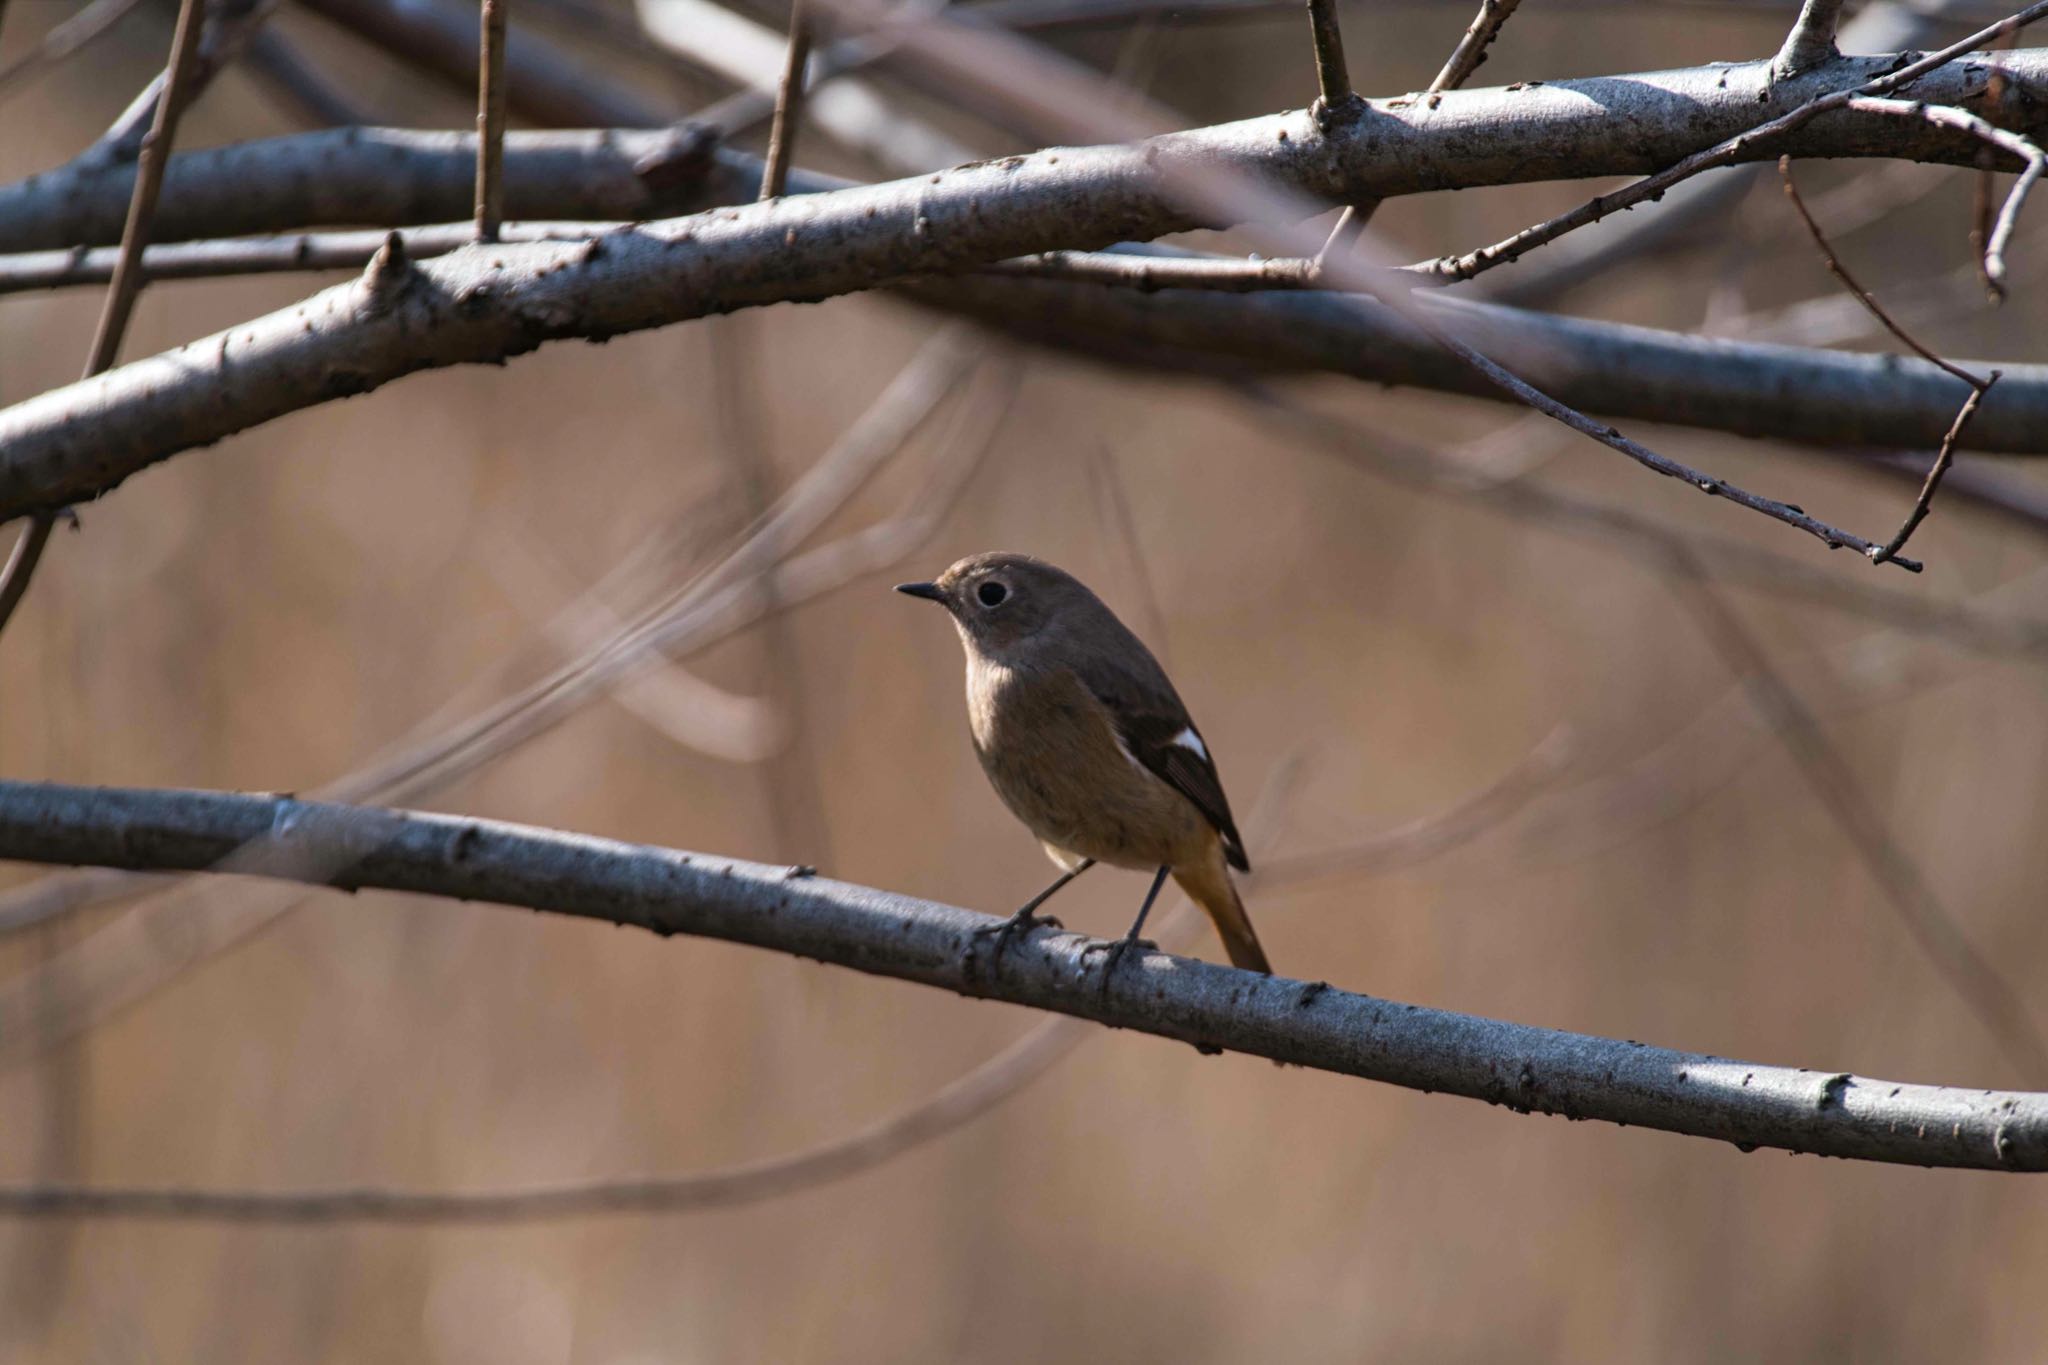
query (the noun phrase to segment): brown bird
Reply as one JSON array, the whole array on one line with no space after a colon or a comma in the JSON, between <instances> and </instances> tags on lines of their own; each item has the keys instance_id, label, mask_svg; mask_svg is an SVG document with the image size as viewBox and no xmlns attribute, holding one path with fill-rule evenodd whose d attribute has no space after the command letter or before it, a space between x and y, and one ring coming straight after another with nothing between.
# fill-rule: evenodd
<instances>
[{"instance_id":1,"label":"brown bird","mask_svg":"<svg viewBox=\"0 0 2048 1365\"><path fill-rule=\"evenodd\" d=\"M897 591L938 602L950 612L964 646L969 717L976 753L997 794L1038 839L1063 874L1004 924L999 942L1038 925L1037 907L1095 862L1157 872L1136 921L1114 951L1108 969L1134 944L1168 873L1211 918L1234 966L1270 974L1271 969L1227 870L1250 868L1210 752L1161 666L1144 645L1092 591L1064 571L1026 554L986 553L959 560L934 582L898 584Z\"/></svg>"}]
</instances>

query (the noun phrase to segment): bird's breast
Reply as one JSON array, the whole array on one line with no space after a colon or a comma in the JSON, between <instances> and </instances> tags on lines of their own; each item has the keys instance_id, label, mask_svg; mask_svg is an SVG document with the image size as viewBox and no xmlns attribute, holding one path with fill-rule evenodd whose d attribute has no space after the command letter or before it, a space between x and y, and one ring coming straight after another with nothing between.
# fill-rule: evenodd
<instances>
[{"instance_id":1,"label":"bird's breast","mask_svg":"<svg viewBox=\"0 0 2048 1365\"><path fill-rule=\"evenodd\" d=\"M967 701L975 749L988 779L1009 809L1045 844L1113 864L1148 868L1178 861L1213 835L1190 802L1139 764L1123 747L1102 704L1068 670L1029 672L979 657L970 660L967 673Z\"/></svg>"}]
</instances>

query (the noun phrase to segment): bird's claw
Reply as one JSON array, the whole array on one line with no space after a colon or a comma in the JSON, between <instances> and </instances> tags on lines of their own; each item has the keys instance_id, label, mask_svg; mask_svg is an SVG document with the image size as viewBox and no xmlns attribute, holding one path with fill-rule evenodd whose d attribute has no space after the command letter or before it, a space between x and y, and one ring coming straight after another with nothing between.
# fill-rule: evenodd
<instances>
[{"instance_id":1,"label":"bird's claw","mask_svg":"<svg viewBox=\"0 0 2048 1365\"><path fill-rule=\"evenodd\" d=\"M1156 951L1159 945L1154 941L1140 938L1133 933L1113 941L1092 943L1082 949L1083 961L1090 954L1098 952L1105 954L1105 958L1099 989L1105 996L1112 979L1127 955L1137 950Z\"/></svg>"},{"instance_id":2,"label":"bird's claw","mask_svg":"<svg viewBox=\"0 0 2048 1365\"><path fill-rule=\"evenodd\" d=\"M1063 929L1063 925L1057 917L1037 915L1030 905L995 925L986 926L973 930L973 937L977 940L991 937L995 940L992 955L998 964L1013 941L1027 938L1039 928Z\"/></svg>"}]
</instances>

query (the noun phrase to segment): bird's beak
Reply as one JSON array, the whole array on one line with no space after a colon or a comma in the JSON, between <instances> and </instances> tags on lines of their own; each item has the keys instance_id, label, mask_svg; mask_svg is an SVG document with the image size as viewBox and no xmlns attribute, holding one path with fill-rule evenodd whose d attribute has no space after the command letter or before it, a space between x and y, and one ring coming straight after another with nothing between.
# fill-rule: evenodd
<instances>
[{"instance_id":1,"label":"bird's beak","mask_svg":"<svg viewBox=\"0 0 2048 1365\"><path fill-rule=\"evenodd\" d=\"M944 591L936 582L914 582L895 585L896 592L945 604L947 599Z\"/></svg>"}]
</instances>

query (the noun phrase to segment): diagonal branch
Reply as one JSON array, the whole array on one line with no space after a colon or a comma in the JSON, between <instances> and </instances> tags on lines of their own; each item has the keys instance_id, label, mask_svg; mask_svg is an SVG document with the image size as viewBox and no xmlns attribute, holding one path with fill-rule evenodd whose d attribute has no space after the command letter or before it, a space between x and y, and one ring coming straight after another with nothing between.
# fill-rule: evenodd
<instances>
[{"instance_id":1,"label":"diagonal branch","mask_svg":"<svg viewBox=\"0 0 2048 1365\"><path fill-rule=\"evenodd\" d=\"M531 907L669 934L685 933L743 943L984 998L1022 1004L1194 1044L1538 1112L1615 1122L1732 1142L1868 1160L1995 1170L2048 1170L2048 1095L1888 1083L1742 1062L1456 1014L1148 951L1102 981L1100 944L1082 934L1042 931L1008 949L999 971L975 933L998 921L970 911L772 867L488 821L225 793L148 791L0 782L0 857L157 870L204 870L232 853L248 874L357 889L376 888ZM305 866L339 869L306 879Z\"/></svg>"},{"instance_id":2,"label":"diagonal branch","mask_svg":"<svg viewBox=\"0 0 2048 1365\"><path fill-rule=\"evenodd\" d=\"M1500 29L1520 5L1521 0L1480 0L1479 10L1442 68L1425 91L1431 107L1436 107L1443 92L1461 87L1486 60L1487 51Z\"/></svg>"},{"instance_id":3,"label":"diagonal branch","mask_svg":"<svg viewBox=\"0 0 2048 1365\"><path fill-rule=\"evenodd\" d=\"M182 0L152 124L142 142L130 205L107 296L83 375L88 380L109 368L115 360L143 282L141 263L177 124L187 98L204 18L203 0ZM27 591L48 544L58 512L54 507L37 510L0 572L0 630L4 628Z\"/></svg>"}]
</instances>

